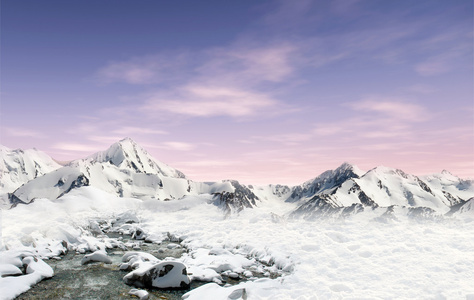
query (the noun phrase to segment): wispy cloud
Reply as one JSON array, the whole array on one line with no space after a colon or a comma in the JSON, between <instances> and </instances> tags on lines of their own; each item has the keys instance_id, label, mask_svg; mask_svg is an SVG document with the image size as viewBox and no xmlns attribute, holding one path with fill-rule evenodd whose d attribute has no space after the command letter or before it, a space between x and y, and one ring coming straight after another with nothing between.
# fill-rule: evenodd
<instances>
[{"instance_id":1,"label":"wispy cloud","mask_svg":"<svg viewBox=\"0 0 474 300\"><path fill-rule=\"evenodd\" d=\"M53 149L69 151L74 152L86 152L90 153L102 150L99 145L95 144L72 143L61 142L63 143L57 143L52 146Z\"/></svg>"},{"instance_id":2,"label":"wispy cloud","mask_svg":"<svg viewBox=\"0 0 474 300\"><path fill-rule=\"evenodd\" d=\"M169 142L153 143L154 144L148 143L141 143L145 148L156 149L162 149L176 151L190 151L196 148L196 145L194 144L184 142L174 141L167 141Z\"/></svg>"},{"instance_id":3,"label":"wispy cloud","mask_svg":"<svg viewBox=\"0 0 474 300\"><path fill-rule=\"evenodd\" d=\"M242 162L229 160L210 160L206 159L204 160L184 161L180 161L176 162L176 166L193 167L205 168L214 167L225 167L238 165L243 163Z\"/></svg>"},{"instance_id":4,"label":"wispy cloud","mask_svg":"<svg viewBox=\"0 0 474 300\"><path fill-rule=\"evenodd\" d=\"M404 89L404 90L418 94L425 94L425 95L434 93L436 90L437 89L429 85L423 84L415 84Z\"/></svg>"},{"instance_id":5,"label":"wispy cloud","mask_svg":"<svg viewBox=\"0 0 474 300\"><path fill-rule=\"evenodd\" d=\"M315 136L327 138L336 137L345 140L351 140L363 144L372 144L371 140L388 140L396 138L398 142L408 139L413 139L417 128L413 125L428 121L432 116L425 107L414 103L405 98L381 96L371 96L358 101L343 104L342 107L349 108L349 116L335 122L317 123L312 131Z\"/></svg>"},{"instance_id":6,"label":"wispy cloud","mask_svg":"<svg viewBox=\"0 0 474 300\"><path fill-rule=\"evenodd\" d=\"M165 145L163 146L166 148L174 150L183 151L189 151L194 149L195 147L196 146L188 143L180 142L165 142L161 144Z\"/></svg>"},{"instance_id":7,"label":"wispy cloud","mask_svg":"<svg viewBox=\"0 0 474 300\"><path fill-rule=\"evenodd\" d=\"M35 130L23 128L13 127L4 127L2 130L4 134L13 137L20 137L39 138L43 138L47 136L43 133Z\"/></svg>"},{"instance_id":8,"label":"wispy cloud","mask_svg":"<svg viewBox=\"0 0 474 300\"><path fill-rule=\"evenodd\" d=\"M298 50L298 46L284 42L267 45L251 46L246 45L244 46L239 43L234 44L227 47L212 49L207 51L209 58L197 69L200 74L199 80L206 82L210 80L220 82L224 82L232 84L244 84L254 86L266 81L279 82L285 79L295 71L295 67L293 59L295 54Z\"/></svg>"},{"instance_id":9,"label":"wispy cloud","mask_svg":"<svg viewBox=\"0 0 474 300\"><path fill-rule=\"evenodd\" d=\"M145 135L165 135L169 134L167 131L154 129L153 128L139 127L129 126L125 126L116 129L112 131L114 133L120 135L124 137L128 136Z\"/></svg>"},{"instance_id":10,"label":"wispy cloud","mask_svg":"<svg viewBox=\"0 0 474 300\"><path fill-rule=\"evenodd\" d=\"M351 108L357 111L368 113L377 113L389 118L394 119L404 120L413 122L417 122L426 120L429 116L426 110L422 106L408 102L405 100L395 98L379 97L372 97L359 101L353 102L348 104Z\"/></svg>"},{"instance_id":11,"label":"wispy cloud","mask_svg":"<svg viewBox=\"0 0 474 300\"><path fill-rule=\"evenodd\" d=\"M191 56L187 53L178 51L173 53L163 53L132 58L124 61L116 61L110 62L105 66L101 68L96 72L95 76L98 82L102 84L107 83L122 82L135 85L158 84L175 80L185 74L184 68L189 67Z\"/></svg>"},{"instance_id":12,"label":"wispy cloud","mask_svg":"<svg viewBox=\"0 0 474 300\"><path fill-rule=\"evenodd\" d=\"M242 117L254 115L262 110L275 108L278 104L276 100L265 94L250 91L245 89L217 86L196 86L187 86L176 90L170 95L164 95L156 94L151 97L146 102L141 108L143 112L156 114L161 112L197 117L220 116Z\"/></svg>"},{"instance_id":13,"label":"wispy cloud","mask_svg":"<svg viewBox=\"0 0 474 300\"><path fill-rule=\"evenodd\" d=\"M155 114L174 114L192 117L226 116L241 117L254 115L264 109L275 111L278 107L280 102L268 88L264 89L259 87L267 82L279 82L294 74L294 65L291 59L296 48L286 43L280 43L268 45L250 46L237 43L224 47L211 49L191 54L171 55L167 57L164 54L133 59L129 61L112 63L98 71L97 75L101 83L119 81L131 84L145 84L154 83L152 90L147 92L145 97L139 96L134 98L143 103L138 103L138 113L147 114L151 112ZM163 85L159 84L167 80L166 76L178 78L174 85ZM124 110L129 112L129 107Z\"/></svg>"},{"instance_id":14,"label":"wispy cloud","mask_svg":"<svg viewBox=\"0 0 474 300\"><path fill-rule=\"evenodd\" d=\"M425 61L416 65L415 69L420 75L427 76L432 76L442 74L447 72L452 69L452 63L448 57L444 55L432 57Z\"/></svg>"},{"instance_id":15,"label":"wispy cloud","mask_svg":"<svg viewBox=\"0 0 474 300\"><path fill-rule=\"evenodd\" d=\"M290 146L300 145L300 144L309 140L314 136L310 133L287 133L283 134L274 134L266 136L253 136L248 140L243 140L239 142L244 143L253 143L257 141L262 142L260 141L265 141L274 142Z\"/></svg>"}]
</instances>

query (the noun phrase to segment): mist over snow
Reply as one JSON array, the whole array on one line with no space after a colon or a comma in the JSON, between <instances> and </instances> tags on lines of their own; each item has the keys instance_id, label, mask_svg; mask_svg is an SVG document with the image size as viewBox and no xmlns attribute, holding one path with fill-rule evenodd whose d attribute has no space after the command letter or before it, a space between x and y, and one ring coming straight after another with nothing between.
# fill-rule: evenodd
<instances>
[{"instance_id":1,"label":"mist over snow","mask_svg":"<svg viewBox=\"0 0 474 300\"><path fill-rule=\"evenodd\" d=\"M90 273L87 287L80 292L81 297L97 298L131 294L154 299L162 288L185 288L180 295L185 299L381 299L393 298L464 299L474 297L472 282L474 275L473 221L474 182L456 177L448 172L419 177L386 166L364 171L348 163L327 171L297 186L271 185L263 186L245 185L233 180L217 182L195 182L186 178L185 174L157 160L130 138L115 143L106 150L61 167L42 152L2 149L1 163L2 225L0 273L0 299L12 299L22 294L29 298L28 289L62 278L61 267L78 275L92 268L97 273ZM102 286L102 279L93 275L104 271L111 272L107 278L120 287ZM71 297L64 286L57 286L56 297ZM159 252L171 256L159 258Z\"/></svg>"}]
</instances>

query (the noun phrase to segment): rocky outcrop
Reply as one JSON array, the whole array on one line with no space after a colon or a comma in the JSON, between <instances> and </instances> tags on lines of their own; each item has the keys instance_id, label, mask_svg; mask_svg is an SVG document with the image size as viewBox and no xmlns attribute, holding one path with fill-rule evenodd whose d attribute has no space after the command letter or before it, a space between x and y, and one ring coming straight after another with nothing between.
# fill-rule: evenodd
<instances>
[{"instance_id":1,"label":"rocky outcrop","mask_svg":"<svg viewBox=\"0 0 474 300\"><path fill-rule=\"evenodd\" d=\"M220 206L228 213L235 212L239 212L245 208L251 208L257 205L256 201L260 199L247 187L234 180L229 180L226 182L230 182L234 189L234 192L222 192L214 194L216 201L215 203Z\"/></svg>"}]
</instances>

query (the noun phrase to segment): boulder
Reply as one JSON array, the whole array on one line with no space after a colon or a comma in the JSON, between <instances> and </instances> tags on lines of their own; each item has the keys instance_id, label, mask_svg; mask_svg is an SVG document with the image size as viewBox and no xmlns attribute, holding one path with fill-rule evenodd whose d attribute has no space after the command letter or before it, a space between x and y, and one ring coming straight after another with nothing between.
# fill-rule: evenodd
<instances>
[{"instance_id":1,"label":"boulder","mask_svg":"<svg viewBox=\"0 0 474 300\"><path fill-rule=\"evenodd\" d=\"M141 287L151 287L165 289L171 288L186 289L190 287L190 282L185 265L179 262L167 261L166 262L162 262L149 266L146 265L135 270L125 275L123 279L126 284Z\"/></svg>"},{"instance_id":2,"label":"boulder","mask_svg":"<svg viewBox=\"0 0 474 300\"><path fill-rule=\"evenodd\" d=\"M91 262L103 262L107 264L111 264L112 262L111 258L110 258L104 250L99 250L84 256L81 261L81 265L84 265Z\"/></svg>"},{"instance_id":3,"label":"boulder","mask_svg":"<svg viewBox=\"0 0 474 300\"><path fill-rule=\"evenodd\" d=\"M141 300L148 300L149 298L149 293L147 291L143 290L135 289L131 289L128 293L129 295L133 295L138 297Z\"/></svg>"}]
</instances>

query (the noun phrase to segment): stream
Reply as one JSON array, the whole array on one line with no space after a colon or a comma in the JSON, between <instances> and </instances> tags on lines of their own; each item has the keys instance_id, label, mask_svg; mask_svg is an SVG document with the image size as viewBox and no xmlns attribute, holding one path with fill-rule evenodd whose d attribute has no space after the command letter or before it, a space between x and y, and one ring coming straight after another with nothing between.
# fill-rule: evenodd
<instances>
[{"instance_id":1,"label":"stream","mask_svg":"<svg viewBox=\"0 0 474 300\"><path fill-rule=\"evenodd\" d=\"M132 251L131 248L126 251L119 249L108 249L108 254L112 260L112 264L106 264L97 262L84 265L81 265L81 260L85 254L78 254L74 251L70 251L59 260L45 260L53 269L55 274L52 278L44 280L34 286L29 290L15 299L108 299L138 299L127 293L134 287L125 284L122 279L127 272L119 270L122 256L128 251ZM167 257L179 258L186 250L182 248L172 249L168 249L167 246L171 242L165 241L159 244L151 243L140 243L141 251L149 253L161 260ZM188 290L170 290L146 289L150 294L148 299L180 299ZM192 281L190 290L207 283L205 282Z\"/></svg>"}]
</instances>

